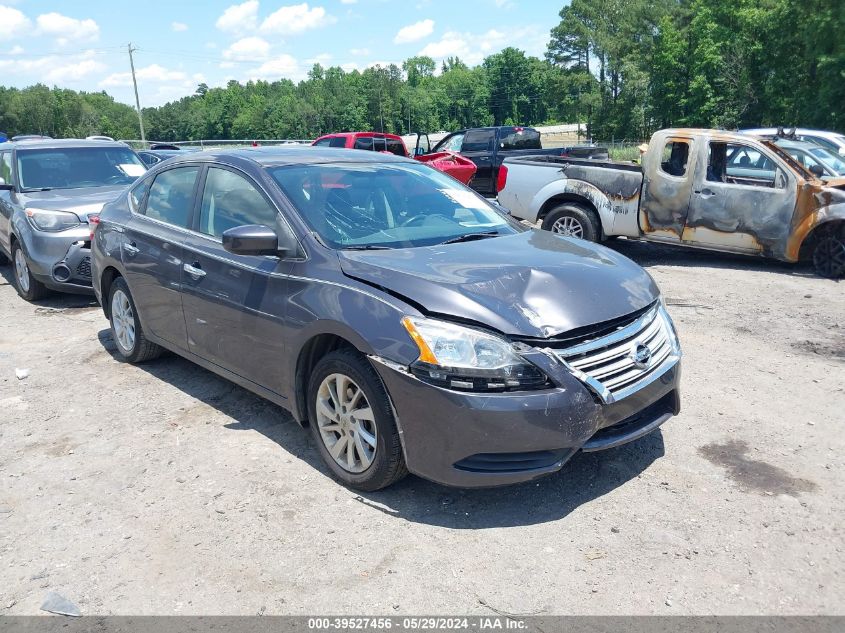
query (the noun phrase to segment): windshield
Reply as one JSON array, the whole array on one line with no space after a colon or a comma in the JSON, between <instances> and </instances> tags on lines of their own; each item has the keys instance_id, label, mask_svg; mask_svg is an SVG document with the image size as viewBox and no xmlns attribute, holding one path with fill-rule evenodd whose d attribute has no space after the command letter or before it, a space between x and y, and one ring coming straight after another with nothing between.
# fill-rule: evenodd
<instances>
[{"instance_id":1,"label":"windshield","mask_svg":"<svg viewBox=\"0 0 845 633\"><path fill-rule=\"evenodd\" d=\"M845 160L825 149L821 148L815 148L808 150L810 153L822 162L829 166L837 175L845 175Z\"/></svg>"},{"instance_id":2,"label":"windshield","mask_svg":"<svg viewBox=\"0 0 845 633\"><path fill-rule=\"evenodd\" d=\"M129 184L146 171L146 167L130 148L112 147L78 147L72 148L31 149L17 151L17 168L20 185L23 190L85 188Z\"/></svg>"},{"instance_id":3,"label":"windshield","mask_svg":"<svg viewBox=\"0 0 845 633\"><path fill-rule=\"evenodd\" d=\"M335 163L268 168L270 173L296 207L304 221L332 248L402 248L434 245L469 235L503 235L521 232L520 228L482 198L450 177L427 166L401 163L391 164Z\"/></svg>"}]
</instances>

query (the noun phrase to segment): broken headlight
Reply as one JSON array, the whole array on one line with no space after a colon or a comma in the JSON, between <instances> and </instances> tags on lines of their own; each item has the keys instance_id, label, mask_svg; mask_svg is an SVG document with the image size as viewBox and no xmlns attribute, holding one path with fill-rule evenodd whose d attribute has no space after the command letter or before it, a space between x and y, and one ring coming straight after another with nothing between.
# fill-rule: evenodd
<instances>
[{"instance_id":1,"label":"broken headlight","mask_svg":"<svg viewBox=\"0 0 845 633\"><path fill-rule=\"evenodd\" d=\"M518 354L509 341L489 333L444 321L417 317L404 317L401 322L420 351L419 357L410 367L411 371L417 378L440 387L465 391L504 391L536 389L549 385L549 379L541 370Z\"/></svg>"}]
</instances>

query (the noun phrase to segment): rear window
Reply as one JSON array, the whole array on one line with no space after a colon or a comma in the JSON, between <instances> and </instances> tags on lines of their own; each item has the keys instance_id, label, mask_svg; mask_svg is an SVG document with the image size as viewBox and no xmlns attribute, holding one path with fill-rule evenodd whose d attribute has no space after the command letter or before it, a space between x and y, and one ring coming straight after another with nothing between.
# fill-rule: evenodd
<instances>
[{"instance_id":1,"label":"rear window","mask_svg":"<svg viewBox=\"0 0 845 633\"><path fill-rule=\"evenodd\" d=\"M355 140L353 148L372 151L385 151L400 156L406 156L405 146L401 140L382 137L360 137Z\"/></svg>"},{"instance_id":2,"label":"rear window","mask_svg":"<svg viewBox=\"0 0 845 633\"><path fill-rule=\"evenodd\" d=\"M502 130L501 143L501 149L506 150L541 149L540 133L533 129L516 127Z\"/></svg>"}]
</instances>

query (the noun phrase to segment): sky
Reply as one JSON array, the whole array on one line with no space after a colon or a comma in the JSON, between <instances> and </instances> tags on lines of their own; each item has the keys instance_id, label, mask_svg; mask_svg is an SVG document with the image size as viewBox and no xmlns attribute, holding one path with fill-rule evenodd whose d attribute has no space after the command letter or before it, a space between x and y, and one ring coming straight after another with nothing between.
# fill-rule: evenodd
<instances>
[{"instance_id":1,"label":"sky","mask_svg":"<svg viewBox=\"0 0 845 633\"><path fill-rule=\"evenodd\" d=\"M134 55L142 107L157 106L193 93L199 83L220 87L230 81L304 79L314 63L362 70L370 65L400 63L412 55L429 55L437 61L455 55L472 65L510 45L541 57L564 2L553 0L318 0L298 3L294 0L132 0L0 0L0 85L22 88L36 83L87 91L106 91L117 100L134 105L127 43L138 49Z\"/></svg>"}]
</instances>

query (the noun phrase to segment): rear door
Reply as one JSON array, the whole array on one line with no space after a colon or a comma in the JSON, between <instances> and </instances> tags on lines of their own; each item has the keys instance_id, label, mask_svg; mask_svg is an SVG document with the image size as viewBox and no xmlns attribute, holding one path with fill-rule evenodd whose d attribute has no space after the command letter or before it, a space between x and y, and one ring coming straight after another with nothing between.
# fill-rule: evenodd
<instances>
[{"instance_id":1,"label":"rear door","mask_svg":"<svg viewBox=\"0 0 845 633\"><path fill-rule=\"evenodd\" d=\"M200 168L197 164L172 168L158 173L152 181L148 192L137 192L142 198L141 205L126 225L121 251L128 282L144 328L152 334L182 349L187 349L186 331L181 295L183 244L191 223Z\"/></svg>"},{"instance_id":2,"label":"rear door","mask_svg":"<svg viewBox=\"0 0 845 633\"><path fill-rule=\"evenodd\" d=\"M650 148L644 158L644 174L640 212L640 227L643 233L650 238L665 241L680 241L686 221L693 185L696 158L695 145L692 137L682 136L671 136L658 143L657 148Z\"/></svg>"},{"instance_id":3,"label":"rear door","mask_svg":"<svg viewBox=\"0 0 845 633\"><path fill-rule=\"evenodd\" d=\"M710 140L706 146L707 166L696 172L694 189L683 237L685 243L744 253L761 253L783 256L777 249L785 249L796 202L797 179L794 174L780 166L780 161L765 148L749 143Z\"/></svg>"},{"instance_id":4,"label":"rear door","mask_svg":"<svg viewBox=\"0 0 845 633\"><path fill-rule=\"evenodd\" d=\"M492 128L470 129L464 137L460 153L473 161L477 167L476 174L470 182L471 187L484 195L495 195L494 150L496 139L496 130Z\"/></svg>"},{"instance_id":5,"label":"rear door","mask_svg":"<svg viewBox=\"0 0 845 633\"><path fill-rule=\"evenodd\" d=\"M222 247L222 232L237 226L255 224L268 226L280 233L290 230L265 192L252 178L238 170L218 165L208 167L202 184L197 222L185 243L185 264L183 274L183 299L190 351L224 368L277 393L284 393L285 377L283 373L284 346L279 325L284 316L288 279L284 276L292 264L277 257L234 255Z\"/></svg>"}]
</instances>

